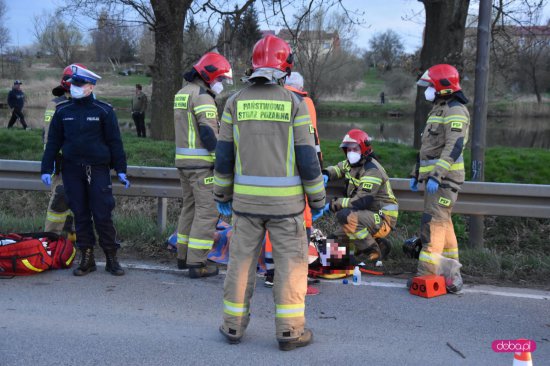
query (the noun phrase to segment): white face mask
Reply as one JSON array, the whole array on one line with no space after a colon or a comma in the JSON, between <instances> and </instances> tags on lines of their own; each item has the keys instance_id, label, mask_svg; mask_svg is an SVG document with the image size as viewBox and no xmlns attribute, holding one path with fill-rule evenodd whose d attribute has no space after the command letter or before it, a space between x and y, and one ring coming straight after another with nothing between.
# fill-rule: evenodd
<instances>
[{"instance_id":1,"label":"white face mask","mask_svg":"<svg viewBox=\"0 0 550 366\"><path fill-rule=\"evenodd\" d=\"M72 98L79 99L84 97L88 95L86 88L73 85L71 85L70 88L70 93L72 97Z\"/></svg>"},{"instance_id":2,"label":"white face mask","mask_svg":"<svg viewBox=\"0 0 550 366\"><path fill-rule=\"evenodd\" d=\"M354 164L358 162L361 158L361 154L356 152L348 152L347 154L347 158L350 164Z\"/></svg>"},{"instance_id":3,"label":"white face mask","mask_svg":"<svg viewBox=\"0 0 550 366\"><path fill-rule=\"evenodd\" d=\"M222 92L224 87L223 86L222 82L216 82L210 85L211 88L214 93L219 94Z\"/></svg>"},{"instance_id":4,"label":"white face mask","mask_svg":"<svg viewBox=\"0 0 550 366\"><path fill-rule=\"evenodd\" d=\"M434 101L436 96L436 92L435 88L431 87L426 88L425 93L424 91L425 96L425 100L433 102Z\"/></svg>"}]
</instances>

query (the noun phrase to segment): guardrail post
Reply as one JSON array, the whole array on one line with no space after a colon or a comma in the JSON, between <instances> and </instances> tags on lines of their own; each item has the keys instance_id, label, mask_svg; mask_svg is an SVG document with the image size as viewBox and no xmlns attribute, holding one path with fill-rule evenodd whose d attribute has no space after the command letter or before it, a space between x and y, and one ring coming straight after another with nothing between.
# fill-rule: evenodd
<instances>
[{"instance_id":1,"label":"guardrail post","mask_svg":"<svg viewBox=\"0 0 550 366\"><path fill-rule=\"evenodd\" d=\"M157 203L157 223L159 230L161 233L165 231L167 224L167 198L163 197L159 197Z\"/></svg>"}]
</instances>

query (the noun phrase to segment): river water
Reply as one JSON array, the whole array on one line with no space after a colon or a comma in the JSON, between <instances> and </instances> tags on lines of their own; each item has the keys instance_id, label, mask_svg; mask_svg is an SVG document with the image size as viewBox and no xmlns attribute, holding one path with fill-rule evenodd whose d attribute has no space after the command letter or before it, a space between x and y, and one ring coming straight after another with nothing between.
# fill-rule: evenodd
<instances>
[{"instance_id":1,"label":"river water","mask_svg":"<svg viewBox=\"0 0 550 366\"><path fill-rule=\"evenodd\" d=\"M364 130L375 140L401 143L413 146L413 116L404 117L394 118L382 117L384 118L369 117L354 118L322 117L318 119L318 128L321 139L334 140L340 140L351 128L359 128ZM502 118L489 118L487 126L487 143L488 147L497 146L550 148L550 118ZM39 108L26 108L24 111L27 122L32 128L42 128L42 123L44 110ZM122 130L135 130L129 111L117 111L117 113ZM3 108L0 112L0 127L6 127L10 114L9 110ZM146 122L151 121L148 115ZM16 127L20 128L18 121Z\"/></svg>"}]
</instances>

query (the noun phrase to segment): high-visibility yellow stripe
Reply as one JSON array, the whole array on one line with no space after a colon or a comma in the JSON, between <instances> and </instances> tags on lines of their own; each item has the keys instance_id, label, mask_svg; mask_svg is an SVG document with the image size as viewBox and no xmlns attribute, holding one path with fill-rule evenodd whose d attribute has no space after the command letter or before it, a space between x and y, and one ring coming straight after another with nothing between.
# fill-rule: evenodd
<instances>
[{"instance_id":1,"label":"high-visibility yellow stripe","mask_svg":"<svg viewBox=\"0 0 550 366\"><path fill-rule=\"evenodd\" d=\"M281 305L277 304L276 307L276 318L304 317L305 308L305 304L291 304Z\"/></svg>"},{"instance_id":2,"label":"high-visibility yellow stripe","mask_svg":"<svg viewBox=\"0 0 550 366\"><path fill-rule=\"evenodd\" d=\"M52 211L47 211L47 221L54 223L61 223L65 222L68 215L70 214L70 210L68 210L63 213L56 213Z\"/></svg>"},{"instance_id":3,"label":"high-visibility yellow stripe","mask_svg":"<svg viewBox=\"0 0 550 366\"><path fill-rule=\"evenodd\" d=\"M398 216L398 211L394 210L382 210L382 211L384 215L393 217L397 218Z\"/></svg>"},{"instance_id":4,"label":"high-visibility yellow stripe","mask_svg":"<svg viewBox=\"0 0 550 366\"><path fill-rule=\"evenodd\" d=\"M31 270L37 272L41 272L45 270L41 269L40 269L33 266L27 259L23 259L22 262L24 266Z\"/></svg>"},{"instance_id":5,"label":"high-visibility yellow stripe","mask_svg":"<svg viewBox=\"0 0 550 366\"><path fill-rule=\"evenodd\" d=\"M239 127L235 124L233 130L234 135L235 153L236 157L235 166L236 173L242 175L242 167L240 157L239 146L240 136Z\"/></svg>"},{"instance_id":6,"label":"high-visibility yellow stripe","mask_svg":"<svg viewBox=\"0 0 550 366\"><path fill-rule=\"evenodd\" d=\"M179 234L178 232L177 237L177 243L182 244L187 244L189 241L189 236L187 235Z\"/></svg>"},{"instance_id":7,"label":"high-visibility yellow stripe","mask_svg":"<svg viewBox=\"0 0 550 366\"><path fill-rule=\"evenodd\" d=\"M324 188L324 182L322 181L318 183L310 186L311 185L308 185L304 184L304 189L306 193L311 195L314 194L321 192Z\"/></svg>"},{"instance_id":8,"label":"high-visibility yellow stripe","mask_svg":"<svg viewBox=\"0 0 550 366\"><path fill-rule=\"evenodd\" d=\"M287 147L287 152L286 171L286 175L289 176L293 176L294 174L294 144L293 131L291 126L289 126L288 136Z\"/></svg>"},{"instance_id":9,"label":"high-visibility yellow stripe","mask_svg":"<svg viewBox=\"0 0 550 366\"><path fill-rule=\"evenodd\" d=\"M213 240L209 239L202 239L194 238L190 237L189 240L188 246L189 248L198 249L211 249L211 248L213 244Z\"/></svg>"},{"instance_id":10,"label":"high-visibility yellow stripe","mask_svg":"<svg viewBox=\"0 0 550 366\"><path fill-rule=\"evenodd\" d=\"M288 197L298 195L304 195L303 186L279 187L273 187L255 186L235 184L234 187L234 192L239 194L256 196L269 197Z\"/></svg>"},{"instance_id":11,"label":"high-visibility yellow stripe","mask_svg":"<svg viewBox=\"0 0 550 366\"><path fill-rule=\"evenodd\" d=\"M235 303L225 300L224 301L224 313L235 316L244 316L248 314L248 307L243 303Z\"/></svg>"},{"instance_id":12,"label":"high-visibility yellow stripe","mask_svg":"<svg viewBox=\"0 0 550 366\"><path fill-rule=\"evenodd\" d=\"M342 203L342 207L345 208L349 207L349 204L350 198L343 198Z\"/></svg>"},{"instance_id":13,"label":"high-visibility yellow stripe","mask_svg":"<svg viewBox=\"0 0 550 366\"><path fill-rule=\"evenodd\" d=\"M225 187L231 186L233 183L233 179L227 179L219 177L220 176L215 175L214 178L214 183L216 186Z\"/></svg>"},{"instance_id":14,"label":"high-visibility yellow stripe","mask_svg":"<svg viewBox=\"0 0 550 366\"><path fill-rule=\"evenodd\" d=\"M45 111L44 120L45 124L49 124L50 123L53 116L55 112L55 110L47 110Z\"/></svg>"},{"instance_id":15,"label":"high-visibility yellow stripe","mask_svg":"<svg viewBox=\"0 0 550 366\"><path fill-rule=\"evenodd\" d=\"M215 106L207 104L203 105L200 105L195 107L193 110L195 113L199 113L207 111L212 111L217 112L217 108Z\"/></svg>"},{"instance_id":16,"label":"high-visibility yellow stripe","mask_svg":"<svg viewBox=\"0 0 550 366\"><path fill-rule=\"evenodd\" d=\"M375 177L370 176L360 177L360 182L365 182L370 183L377 184L381 185L382 183L382 179Z\"/></svg>"},{"instance_id":17,"label":"high-visibility yellow stripe","mask_svg":"<svg viewBox=\"0 0 550 366\"><path fill-rule=\"evenodd\" d=\"M179 160L183 160L196 159L214 163L215 159L214 156L210 155L212 156L186 155L176 154L175 157L175 159Z\"/></svg>"},{"instance_id":18,"label":"high-visibility yellow stripe","mask_svg":"<svg viewBox=\"0 0 550 366\"><path fill-rule=\"evenodd\" d=\"M366 238L369 234L368 229L366 228L354 233L348 233L347 236L351 239L358 239L360 240Z\"/></svg>"},{"instance_id":19,"label":"high-visibility yellow stripe","mask_svg":"<svg viewBox=\"0 0 550 366\"><path fill-rule=\"evenodd\" d=\"M195 134L193 121L191 112L188 112L188 144L189 148L194 149L195 147Z\"/></svg>"},{"instance_id":20,"label":"high-visibility yellow stripe","mask_svg":"<svg viewBox=\"0 0 550 366\"><path fill-rule=\"evenodd\" d=\"M456 163L451 165L450 169L447 170L451 171L464 170L464 164L463 162L461 163ZM428 165L419 168L419 173L426 173L430 172L434 169L435 165Z\"/></svg>"},{"instance_id":21,"label":"high-visibility yellow stripe","mask_svg":"<svg viewBox=\"0 0 550 366\"><path fill-rule=\"evenodd\" d=\"M432 264L437 265L439 261L435 258L432 256L430 252L422 251L421 250L419 257L419 261L420 261Z\"/></svg>"},{"instance_id":22,"label":"high-visibility yellow stripe","mask_svg":"<svg viewBox=\"0 0 550 366\"><path fill-rule=\"evenodd\" d=\"M230 114L226 112L223 112L221 120L222 121L229 124L232 124L232 118Z\"/></svg>"}]
</instances>

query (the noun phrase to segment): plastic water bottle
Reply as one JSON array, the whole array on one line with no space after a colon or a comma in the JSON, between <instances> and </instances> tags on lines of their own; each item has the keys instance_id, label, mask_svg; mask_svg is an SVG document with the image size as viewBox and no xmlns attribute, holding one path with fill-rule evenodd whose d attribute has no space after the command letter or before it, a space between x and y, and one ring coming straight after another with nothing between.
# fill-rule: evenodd
<instances>
[{"instance_id":1,"label":"plastic water bottle","mask_svg":"<svg viewBox=\"0 0 550 366\"><path fill-rule=\"evenodd\" d=\"M361 277L361 273L359 269L359 266L355 266L353 273L353 285L360 285L362 280Z\"/></svg>"}]
</instances>

